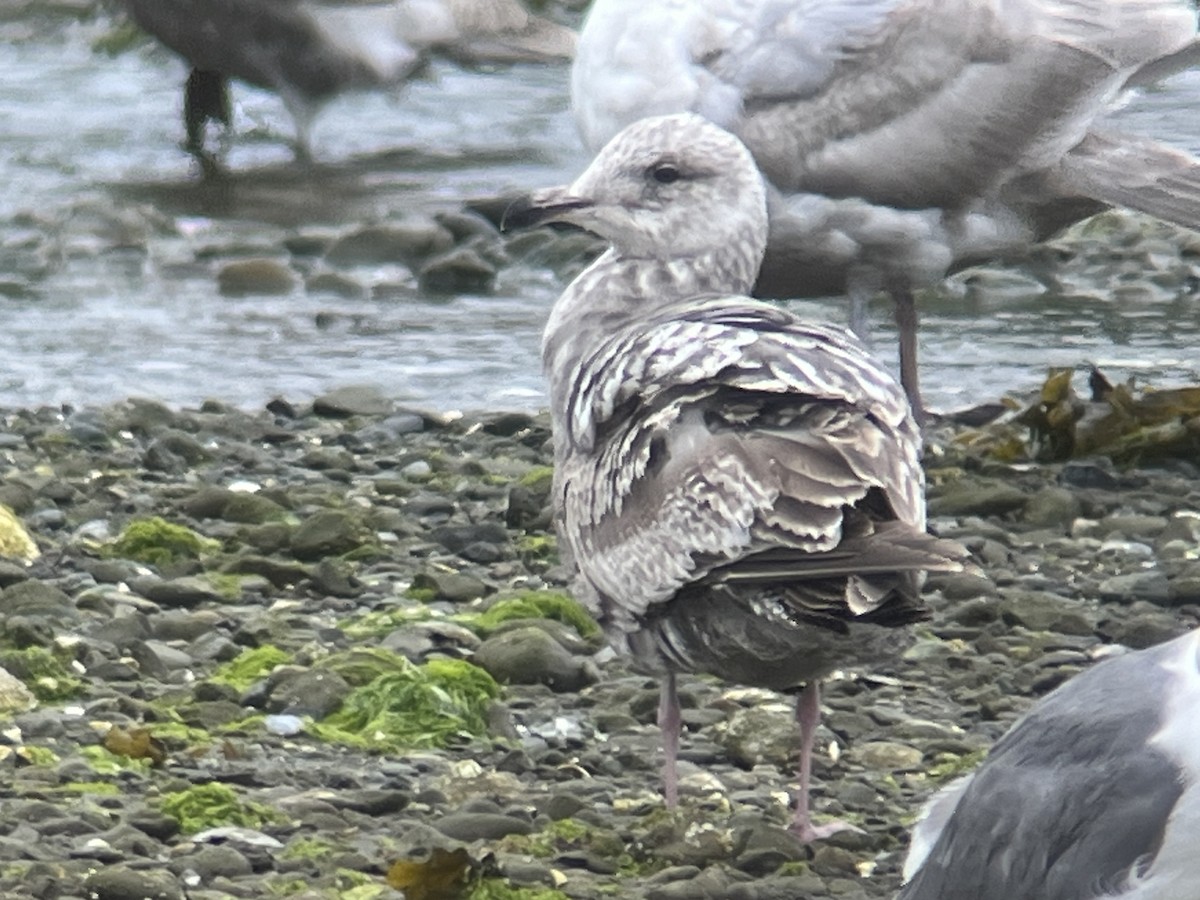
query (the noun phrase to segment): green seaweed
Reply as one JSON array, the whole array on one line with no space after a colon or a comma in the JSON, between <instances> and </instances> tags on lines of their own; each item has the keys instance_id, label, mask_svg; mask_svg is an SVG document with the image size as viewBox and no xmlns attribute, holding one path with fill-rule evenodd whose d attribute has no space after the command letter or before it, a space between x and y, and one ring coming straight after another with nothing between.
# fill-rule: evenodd
<instances>
[{"instance_id":1,"label":"green seaweed","mask_svg":"<svg viewBox=\"0 0 1200 900\"><path fill-rule=\"evenodd\" d=\"M103 548L104 555L160 566L181 560L196 559L219 548L219 542L204 537L187 527L171 523L159 517L131 521L118 538Z\"/></svg>"},{"instance_id":2,"label":"green seaweed","mask_svg":"<svg viewBox=\"0 0 1200 900\"><path fill-rule=\"evenodd\" d=\"M434 659L419 667L405 661L398 670L382 674L350 693L339 710L311 727L310 732L322 739L380 751L404 749L445 747L451 740L463 736L478 737L487 733L486 710L490 701L499 695L501 689L484 670L466 661Z\"/></svg>"},{"instance_id":3,"label":"green seaweed","mask_svg":"<svg viewBox=\"0 0 1200 900\"><path fill-rule=\"evenodd\" d=\"M573 627L582 638L591 638L600 635L600 628L580 603L563 593L551 591L528 591L513 597L498 600L471 621L463 622L485 636L495 631L502 623L516 619L534 619L538 618L555 620Z\"/></svg>"},{"instance_id":4,"label":"green seaweed","mask_svg":"<svg viewBox=\"0 0 1200 900\"><path fill-rule=\"evenodd\" d=\"M226 684L240 691L244 691L257 681L269 674L278 666L291 663L293 658L291 654L273 645L267 645L245 650L235 658L219 667L210 678L211 681Z\"/></svg>"},{"instance_id":5,"label":"green seaweed","mask_svg":"<svg viewBox=\"0 0 1200 900\"><path fill-rule=\"evenodd\" d=\"M407 658L393 651L377 647L356 647L350 650L334 654L320 661L319 667L335 672L353 687L362 687L387 674L407 673L412 669L412 665Z\"/></svg>"},{"instance_id":6,"label":"green seaweed","mask_svg":"<svg viewBox=\"0 0 1200 900\"><path fill-rule=\"evenodd\" d=\"M424 608L390 608L379 610L373 610L350 618L339 624L339 628L350 638L357 640L383 637L401 627L417 621L426 621L432 617L430 611Z\"/></svg>"},{"instance_id":7,"label":"green seaweed","mask_svg":"<svg viewBox=\"0 0 1200 900\"><path fill-rule=\"evenodd\" d=\"M44 747L29 745L24 745L19 752L30 765L39 766L51 766L56 764L60 761L60 757L51 749Z\"/></svg>"},{"instance_id":8,"label":"green seaweed","mask_svg":"<svg viewBox=\"0 0 1200 900\"><path fill-rule=\"evenodd\" d=\"M521 485L536 493L547 492L551 489L553 481L553 466L536 466L524 474L517 482Z\"/></svg>"},{"instance_id":9,"label":"green seaweed","mask_svg":"<svg viewBox=\"0 0 1200 900\"><path fill-rule=\"evenodd\" d=\"M278 813L263 805L250 801L242 801L233 789L223 784L213 782L191 787L181 791L164 795L161 802L162 812L176 819L185 833L194 833L213 827L231 825L253 828L259 828L268 823L280 821L282 817Z\"/></svg>"},{"instance_id":10,"label":"green seaweed","mask_svg":"<svg viewBox=\"0 0 1200 900\"><path fill-rule=\"evenodd\" d=\"M24 683L38 700L51 703L67 700L77 696L83 687L82 681L76 677L63 660L46 648L37 646L20 649L0 650L0 666Z\"/></svg>"},{"instance_id":11,"label":"green seaweed","mask_svg":"<svg viewBox=\"0 0 1200 900\"><path fill-rule=\"evenodd\" d=\"M133 758L115 754L98 744L81 747L78 751L93 771L102 776L113 776L124 771L135 771L145 774L149 773L153 765L152 759L146 758Z\"/></svg>"}]
</instances>

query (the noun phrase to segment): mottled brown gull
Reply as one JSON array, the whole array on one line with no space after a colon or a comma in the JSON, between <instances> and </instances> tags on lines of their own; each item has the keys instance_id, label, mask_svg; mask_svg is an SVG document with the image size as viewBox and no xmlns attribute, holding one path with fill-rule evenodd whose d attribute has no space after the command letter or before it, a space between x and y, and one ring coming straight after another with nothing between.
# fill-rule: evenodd
<instances>
[{"instance_id":1,"label":"mottled brown gull","mask_svg":"<svg viewBox=\"0 0 1200 900\"><path fill-rule=\"evenodd\" d=\"M926 570L961 570L962 547L926 534L917 431L901 388L847 330L815 325L748 297L768 237L765 187L752 159L738 139L693 114L640 120L617 136L571 186L537 192L515 219L573 223L609 240L611 248L567 287L550 314L542 343L555 439L555 495L561 547L578 568L577 595L595 611L613 645L664 678L659 716L665 749L664 784L669 804L677 800L676 758L680 728L675 673L702 672L750 685L800 693L796 709L803 733L796 828L806 839L816 836L808 815L810 754L819 712L818 680L842 666L878 663L906 644L904 626L927 615L918 593Z\"/></svg>"},{"instance_id":2,"label":"mottled brown gull","mask_svg":"<svg viewBox=\"0 0 1200 900\"><path fill-rule=\"evenodd\" d=\"M1190 900L1200 895L1200 855L1196 851L1200 811L1200 630L1172 641L1102 662L1043 699L998 742L979 769L935 798L916 829L905 869L907 883L898 900L1011 900L1025 897L1040 900Z\"/></svg>"},{"instance_id":3,"label":"mottled brown gull","mask_svg":"<svg viewBox=\"0 0 1200 900\"><path fill-rule=\"evenodd\" d=\"M279 93L296 125L298 156L309 157L311 125L317 110L340 92L402 84L434 53L469 63L567 61L574 51L575 35L570 29L528 13L518 0L121 0L136 23L180 55L192 66L185 89L186 148L209 169L216 159L204 148L207 123L232 124L227 79L233 78Z\"/></svg>"},{"instance_id":4,"label":"mottled brown gull","mask_svg":"<svg viewBox=\"0 0 1200 900\"><path fill-rule=\"evenodd\" d=\"M1072 223L1110 206L1128 207L1187 227L1200 227L1200 161L1155 142L1110 131L1100 120L1128 87L1166 76L1198 59L1196 10L1189 0L595 0L581 34L572 77L572 105L586 146L595 151L625 125L641 117L693 110L733 132L747 144L771 184L771 240L755 293L762 297L850 294L860 336L866 297L883 290L896 300L902 380L919 410L914 290L968 264L1018 255Z\"/></svg>"}]
</instances>

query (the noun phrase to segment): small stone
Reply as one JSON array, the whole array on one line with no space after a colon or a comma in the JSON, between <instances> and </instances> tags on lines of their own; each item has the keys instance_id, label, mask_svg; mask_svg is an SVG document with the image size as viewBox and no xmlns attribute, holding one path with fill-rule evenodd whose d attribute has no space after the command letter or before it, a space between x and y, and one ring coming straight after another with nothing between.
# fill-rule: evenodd
<instances>
[{"instance_id":1,"label":"small stone","mask_svg":"<svg viewBox=\"0 0 1200 900\"><path fill-rule=\"evenodd\" d=\"M484 582L472 576L453 572L437 572L420 573L412 579L412 588L433 591L433 599L459 603L472 601L486 595L490 590Z\"/></svg>"},{"instance_id":2,"label":"small stone","mask_svg":"<svg viewBox=\"0 0 1200 900\"><path fill-rule=\"evenodd\" d=\"M188 607L207 602L221 603L226 599L206 578L199 576L185 576L178 578L153 582L146 580L137 584L137 590L148 599L163 606L174 607Z\"/></svg>"},{"instance_id":3,"label":"small stone","mask_svg":"<svg viewBox=\"0 0 1200 900\"><path fill-rule=\"evenodd\" d=\"M24 683L4 669L0 667L0 713L8 714L16 712L22 712L37 706L37 700Z\"/></svg>"},{"instance_id":4,"label":"small stone","mask_svg":"<svg viewBox=\"0 0 1200 900\"><path fill-rule=\"evenodd\" d=\"M254 295L285 295L291 293L298 284L298 278L288 266L275 260L266 258L236 260L225 264L220 270L217 277L219 291L222 295L236 297Z\"/></svg>"},{"instance_id":5,"label":"small stone","mask_svg":"<svg viewBox=\"0 0 1200 900\"><path fill-rule=\"evenodd\" d=\"M6 506L0 504L0 556L27 561L31 561L40 557L40 552L35 542L19 518Z\"/></svg>"}]
</instances>

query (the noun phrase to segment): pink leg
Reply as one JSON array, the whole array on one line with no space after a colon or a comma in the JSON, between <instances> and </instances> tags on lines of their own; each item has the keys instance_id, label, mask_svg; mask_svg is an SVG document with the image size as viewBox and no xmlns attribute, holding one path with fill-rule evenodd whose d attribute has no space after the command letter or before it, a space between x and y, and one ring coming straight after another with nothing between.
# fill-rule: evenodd
<instances>
[{"instance_id":1,"label":"pink leg","mask_svg":"<svg viewBox=\"0 0 1200 900\"><path fill-rule=\"evenodd\" d=\"M929 418L921 399L918 361L918 315L913 294L908 290L896 290L892 292L895 320L898 328L901 383L904 389L917 424L923 428Z\"/></svg>"},{"instance_id":2,"label":"pink leg","mask_svg":"<svg viewBox=\"0 0 1200 900\"><path fill-rule=\"evenodd\" d=\"M668 808L673 809L678 805L678 785L677 762L681 729L681 712L676 691L676 679L674 673L668 673L662 685L658 710L658 723L662 737L664 758L662 772L664 797Z\"/></svg>"},{"instance_id":3,"label":"pink leg","mask_svg":"<svg viewBox=\"0 0 1200 900\"><path fill-rule=\"evenodd\" d=\"M820 719L820 683L815 681L806 685L797 698L796 717L801 733L799 784L792 830L805 843L824 838L843 830L858 830L852 825L839 820L819 826L813 826L810 811L810 790L812 766L812 754Z\"/></svg>"}]
</instances>

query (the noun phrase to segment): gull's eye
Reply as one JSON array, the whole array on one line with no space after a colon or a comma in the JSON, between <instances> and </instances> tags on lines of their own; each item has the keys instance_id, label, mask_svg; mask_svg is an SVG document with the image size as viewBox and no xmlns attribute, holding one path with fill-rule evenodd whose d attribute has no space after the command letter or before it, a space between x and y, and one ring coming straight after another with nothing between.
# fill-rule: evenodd
<instances>
[{"instance_id":1,"label":"gull's eye","mask_svg":"<svg viewBox=\"0 0 1200 900\"><path fill-rule=\"evenodd\" d=\"M650 167L648 174L654 181L660 184L670 184L679 180L681 176L679 169L673 163L661 162Z\"/></svg>"}]
</instances>

